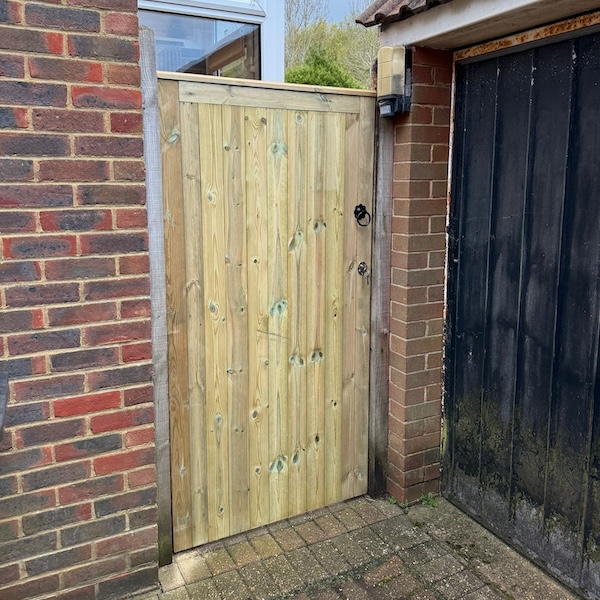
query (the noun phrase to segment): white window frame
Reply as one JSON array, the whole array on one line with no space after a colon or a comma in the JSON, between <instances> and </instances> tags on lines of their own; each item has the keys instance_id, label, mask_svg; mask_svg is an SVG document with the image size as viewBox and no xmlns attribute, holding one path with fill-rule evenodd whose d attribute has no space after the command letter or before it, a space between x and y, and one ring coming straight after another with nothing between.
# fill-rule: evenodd
<instances>
[{"instance_id":1,"label":"white window frame","mask_svg":"<svg viewBox=\"0 0 600 600\"><path fill-rule=\"evenodd\" d=\"M138 0L138 9L156 11L234 21L260 25L260 35L261 79L267 81L282 82L284 78L284 0L170 0L166 1L156 0Z\"/></svg>"}]
</instances>

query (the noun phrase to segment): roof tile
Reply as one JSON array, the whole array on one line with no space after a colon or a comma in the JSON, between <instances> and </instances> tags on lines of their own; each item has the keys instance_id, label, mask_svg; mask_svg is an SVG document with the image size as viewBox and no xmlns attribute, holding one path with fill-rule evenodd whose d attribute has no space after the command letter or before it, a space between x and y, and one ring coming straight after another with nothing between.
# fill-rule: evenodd
<instances>
[{"instance_id":1,"label":"roof tile","mask_svg":"<svg viewBox=\"0 0 600 600\"><path fill-rule=\"evenodd\" d=\"M441 4L444 4L453 0L376 0L373 4L362 13L355 21L368 27L380 24L385 25L397 21L403 20Z\"/></svg>"}]
</instances>

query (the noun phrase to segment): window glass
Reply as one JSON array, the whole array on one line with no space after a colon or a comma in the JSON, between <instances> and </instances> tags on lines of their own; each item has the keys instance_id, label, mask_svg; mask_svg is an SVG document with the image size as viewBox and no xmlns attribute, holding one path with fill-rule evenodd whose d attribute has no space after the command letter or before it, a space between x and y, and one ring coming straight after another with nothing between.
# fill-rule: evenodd
<instances>
[{"instance_id":1,"label":"window glass","mask_svg":"<svg viewBox=\"0 0 600 600\"><path fill-rule=\"evenodd\" d=\"M260 64L259 25L153 11L139 10L140 24L151 28L155 31L158 70L171 71L252 79L260 79Z\"/></svg>"}]
</instances>

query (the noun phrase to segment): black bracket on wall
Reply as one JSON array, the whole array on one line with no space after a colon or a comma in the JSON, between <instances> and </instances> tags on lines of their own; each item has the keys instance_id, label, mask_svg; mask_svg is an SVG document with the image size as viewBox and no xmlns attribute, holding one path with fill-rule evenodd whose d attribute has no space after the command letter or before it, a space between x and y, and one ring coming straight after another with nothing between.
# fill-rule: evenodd
<instances>
[{"instance_id":1,"label":"black bracket on wall","mask_svg":"<svg viewBox=\"0 0 600 600\"><path fill-rule=\"evenodd\" d=\"M2 434L4 427L6 412L6 408L8 401L8 387L9 377L7 373L0 372L0 435Z\"/></svg>"}]
</instances>

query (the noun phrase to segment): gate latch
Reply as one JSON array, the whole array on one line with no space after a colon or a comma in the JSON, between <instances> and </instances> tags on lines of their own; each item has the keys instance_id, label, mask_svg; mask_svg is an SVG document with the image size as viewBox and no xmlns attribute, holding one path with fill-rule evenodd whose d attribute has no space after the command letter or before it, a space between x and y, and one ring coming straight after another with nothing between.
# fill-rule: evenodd
<instances>
[{"instance_id":1,"label":"gate latch","mask_svg":"<svg viewBox=\"0 0 600 600\"><path fill-rule=\"evenodd\" d=\"M360 227L365 227L369 225L371 221L371 216L367 210L366 206L361 204L357 204L354 210L354 215Z\"/></svg>"}]
</instances>

